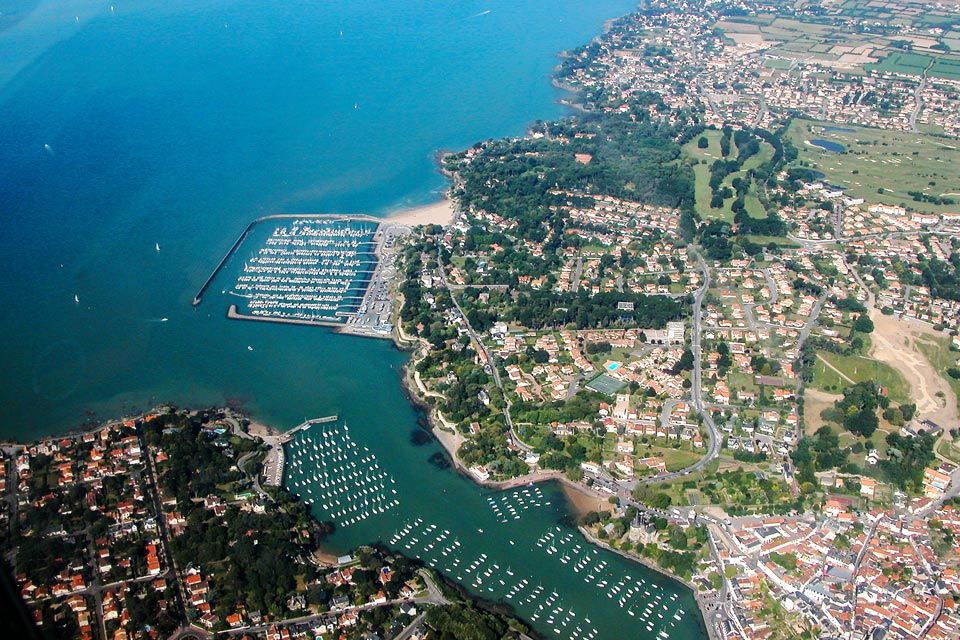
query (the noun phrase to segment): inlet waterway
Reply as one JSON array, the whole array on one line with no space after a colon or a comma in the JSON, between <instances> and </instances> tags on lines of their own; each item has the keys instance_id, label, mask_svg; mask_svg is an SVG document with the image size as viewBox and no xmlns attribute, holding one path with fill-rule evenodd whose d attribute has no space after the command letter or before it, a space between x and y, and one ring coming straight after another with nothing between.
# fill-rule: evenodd
<instances>
[{"instance_id":1,"label":"inlet waterway","mask_svg":"<svg viewBox=\"0 0 960 640\"><path fill-rule=\"evenodd\" d=\"M544 486L541 499L518 519L501 524L487 499L496 495L431 462L440 446L412 438L418 416L401 390L400 373L407 356L383 341L352 338L309 327L226 320L229 297L217 288L195 309L191 297L250 220L272 213L385 213L434 199L445 184L432 163L437 149L465 147L483 138L520 134L528 123L564 114L548 78L558 52L590 40L606 20L633 9L633 0L462 0L369 0L268 3L240 0L170 3L76 0L26 0L9 4L0 20L0 349L0 438L30 439L166 401L196 405L239 402L260 421L288 428L309 417L340 414L358 445L368 447L396 483L398 506L338 531L330 543L341 550L378 538L386 542L408 523L448 530L470 551L462 561L485 555L505 572L558 592L557 606L590 620L600 638L651 637L644 627L594 584L536 543L558 525L573 554L592 552L566 523L567 508L558 490ZM674 608L685 610L669 638L703 638L691 594L678 585L609 553L598 555L635 583L659 584ZM512 603L528 621L537 606L511 600L498 580L473 591ZM421 545L406 551L429 560L436 551ZM544 616L533 623L546 635L555 635Z\"/></svg>"}]
</instances>

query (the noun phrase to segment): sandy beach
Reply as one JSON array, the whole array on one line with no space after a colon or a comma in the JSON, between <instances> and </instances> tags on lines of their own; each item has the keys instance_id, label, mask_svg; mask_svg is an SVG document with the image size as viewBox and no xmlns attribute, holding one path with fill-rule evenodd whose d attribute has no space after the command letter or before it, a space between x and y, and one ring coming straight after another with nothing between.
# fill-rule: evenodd
<instances>
[{"instance_id":1,"label":"sandy beach","mask_svg":"<svg viewBox=\"0 0 960 640\"><path fill-rule=\"evenodd\" d=\"M412 208L399 210L391 213L388 217L390 221L413 226L430 224L447 225L452 221L454 214L454 202L446 197L438 202Z\"/></svg>"}]
</instances>

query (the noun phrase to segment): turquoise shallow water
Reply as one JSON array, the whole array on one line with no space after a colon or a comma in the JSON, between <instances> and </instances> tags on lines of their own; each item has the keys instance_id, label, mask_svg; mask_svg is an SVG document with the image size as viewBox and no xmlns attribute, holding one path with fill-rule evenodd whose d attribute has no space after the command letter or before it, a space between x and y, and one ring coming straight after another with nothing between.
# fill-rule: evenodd
<instances>
[{"instance_id":1,"label":"turquoise shallow water","mask_svg":"<svg viewBox=\"0 0 960 640\"><path fill-rule=\"evenodd\" d=\"M189 302L210 271L251 218L278 212L384 212L432 200L444 185L432 162L437 149L464 147L481 138L521 134L527 122L563 114L548 78L558 51L581 44L600 31L603 21L632 9L631 0L366 0L269 3L231 0L161 3L72 1L10 0L0 14L0 221L0 437L29 438L75 426L89 416L105 417L164 401L197 404L239 400L259 419L285 428L317 415L341 414L396 480L402 503L390 512L339 531L332 543L344 549L420 519L452 530L469 517L490 518L485 492L426 461L438 448L432 443L417 447L409 438L417 417L398 385L405 356L386 342L341 337L313 328L227 321L224 300L213 296L195 311ZM507 538L507 525L468 540L502 566L521 567L545 585L567 579L558 566L524 561L535 540L566 514L558 495L549 506L531 510ZM585 586L565 596L594 621L608 617L604 598ZM647 637L626 625L630 633L605 629L605 637ZM688 617L677 638L700 637ZM650 580L650 572L624 563L632 575Z\"/></svg>"}]
</instances>

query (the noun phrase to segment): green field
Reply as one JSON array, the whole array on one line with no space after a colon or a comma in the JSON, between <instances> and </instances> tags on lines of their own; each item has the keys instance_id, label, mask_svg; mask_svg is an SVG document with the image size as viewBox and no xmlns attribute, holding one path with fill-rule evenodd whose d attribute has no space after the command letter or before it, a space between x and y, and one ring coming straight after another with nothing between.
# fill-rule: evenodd
<instances>
[{"instance_id":1,"label":"green field","mask_svg":"<svg viewBox=\"0 0 960 640\"><path fill-rule=\"evenodd\" d=\"M907 192L916 191L932 196L960 193L960 145L931 135L866 128L845 125L827 130L824 124L798 118L791 123L787 135L799 152L798 163L824 173L828 181L844 188L848 195L862 197L868 203L880 203L904 206L921 212L938 213L958 210L960 204L936 204L915 201ZM818 138L840 143L846 148L844 153L834 153L808 144L809 140ZM877 193L882 188L884 193Z\"/></svg>"},{"instance_id":2,"label":"green field","mask_svg":"<svg viewBox=\"0 0 960 640\"><path fill-rule=\"evenodd\" d=\"M929 76L955 80L960 78L960 58L953 56L927 55L916 53L901 52L897 51L889 54L878 63L865 65L865 69L874 71L913 75L921 75L928 69Z\"/></svg>"},{"instance_id":3,"label":"green field","mask_svg":"<svg viewBox=\"0 0 960 640\"><path fill-rule=\"evenodd\" d=\"M800 246L798 243L786 237L755 235L748 235L747 238L754 243L766 246L772 243L781 247L794 248Z\"/></svg>"},{"instance_id":4,"label":"green field","mask_svg":"<svg viewBox=\"0 0 960 640\"><path fill-rule=\"evenodd\" d=\"M931 68L929 72L931 76L939 77L952 80L960 80L960 59L952 56L950 57L942 57L937 59Z\"/></svg>"},{"instance_id":5,"label":"green field","mask_svg":"<svg viewBox=\"0 0 960 640\"><path fill-rule=\"evenodd\" d=\"M866 65L867 70L874 70L880 72L885 72L916 75L921 75L924 71L932 62L931 57L919 54L900 52L893 52L882 59L879 63L871 65Z\"/></svg>"},{"instance_id":6,"label":"green field","mask_svg":"<svg viewBox=\"0 0 960 640\"><path fill-rule=\"evenodd\" d=\"M846 356L825 352L819 352L814 367L813 387L830 393L840 393L846 387L853 383L862 382L871 380L888 389L890 399L898 403L909 402L909 386L900 373L888 365L862 356ZM827 365L832 365L839 373Z\"/></svg>"}]
</instances>

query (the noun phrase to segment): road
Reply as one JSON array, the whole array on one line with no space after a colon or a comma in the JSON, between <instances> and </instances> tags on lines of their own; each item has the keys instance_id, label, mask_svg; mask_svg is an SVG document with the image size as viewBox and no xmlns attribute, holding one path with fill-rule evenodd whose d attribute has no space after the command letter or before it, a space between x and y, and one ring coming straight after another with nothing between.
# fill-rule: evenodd
<instances>
[{"instance_id":1,"label":"road","mask_svg":"<svg viewBox=\"0 0 960 640\"><path fill-rule=\"evenodd\" d=\"M448 282L444 266L438 255L438 272L445 288L449 291L452 301L463 321L468 334L482 354L484 361L488 363L491 374L504 402L503 415L509 430L510 438L513 445L528 453L533 449L523 442L516 433L510 412L511 403L503 387L497 364L484 345L467 318Z\"/></svg>"},{"instance_id":2,"label":"road","mask_svg":"<svg viewBox=\"0 0 960 640\"><path fill-rule=\"evenodd\" d=\"M703 283L694 296L692 327L691 348L694 359L694 365L691 383L691 402L696 411L700 414L709 433L709 445L706 454L694 464L684 469L650 478L646 482L663 482L673 480L701 470L713 460L719 456L721 441L719 432L712 417L703 400L702 381L702 355L701 338L702 304L711 283L710 271L701 254L697 253L698 264L703 273Z\"/></svg>"},{"instance_id":3,"label":"road","mask_svg":"<svg viewBox=\"0 0 960 640\"><path fill-rule=\"evenodd\" d=\"M180 574L169 545L170 538L159 497L159 488L157 484L153 458L148 444L144 436L143 429L139 428L137 432L141 451L145 460L144 469L144 488L149 494L156 515L161 549L168 567L173 569L173 579L176 584L175 592L175 601L179 618L182 622L187 623L188 619L185 603L187 599L183 589L183 583L180 579Z\"/></svg>"},{"instance_id":4,"label":"road","mask_svg":"<svg viewBox=\"0 0 960 640\"><path fill-rule=\"evenodd\" d=\"M842 244L854 241L880 239L889 239L919 235L940 235L952 237L956 235L955 232L942 228L938 226L930 229L920 229L908 231L903 231L840 237L833 239L814 240L812 239L801 238L788 233L787 238L808 248L818 246L827 246L835 244Z\"/></svg>"},{"instance_id":5,"label":"road","mask_svg":"<svg viewBox=\"0 0 960 640\"><path fill-rule=\"evenodd\" d=\"M337 609L317 614L311 614L256 626L250 626L227 630L219 633L220 636L229 636L265 633L270 626L283 627L308 623L318 621L345 613L355 611L359 612L381 607L391 607L408 603L427 604L442 606L451 603L440 592L427 573L421 572L420 574L426 585L428 595L418 598L389 600L379 603L369 603ZM410 626L417 622L419 618L413 621Z\"/></svg>"},{"instance_id":6,"label":"road","mask_svg":"<svg viewBox=\"0 0 960 640\"><path fill-rule=\"evenodd\" d=\"M920 82L915 90L915 104L909 118L910 130L915 133L918 132L917 119L923 107L923 103L922 92L925 88L927 83L927 76L929 71L935 62L935 59L931 59L927 66L924 70Z\"/></svg>"}]
</instances>

